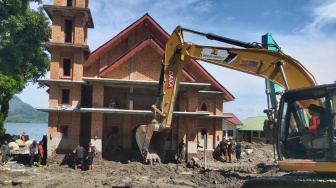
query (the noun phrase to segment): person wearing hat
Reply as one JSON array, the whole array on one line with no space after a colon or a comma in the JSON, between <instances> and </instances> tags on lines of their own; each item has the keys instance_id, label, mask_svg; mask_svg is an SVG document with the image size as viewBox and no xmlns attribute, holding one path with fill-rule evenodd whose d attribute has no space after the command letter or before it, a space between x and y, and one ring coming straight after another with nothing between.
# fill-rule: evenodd
<instances>
[{"instance_id":1,"label":"person wearing hat","mask_svg":"<svg viewBox=\"0 0 336 188\"><path fill-rule=\"evenodd\" d=\"M88 144L88 154L86 158L88 167L88 168L86 169L91 170L94 168L93 163L93 159L95 155L95 146L93 146L91 142L89 143Z\"/></svg>"},{"instance_id":2,"label":"person wearing hat","mask_svg":"<svg viewBox=\"0 0 336 188\"><path fill-rule=\"evenodd\" d=\"M320 116L319 111L320 107L314 104L310 104L308 107L309 113L311 116L311 118L309 122L309 126L305 129L312 131L316 131L318 126L320 123Z\"/></svg>"}]
</instances>

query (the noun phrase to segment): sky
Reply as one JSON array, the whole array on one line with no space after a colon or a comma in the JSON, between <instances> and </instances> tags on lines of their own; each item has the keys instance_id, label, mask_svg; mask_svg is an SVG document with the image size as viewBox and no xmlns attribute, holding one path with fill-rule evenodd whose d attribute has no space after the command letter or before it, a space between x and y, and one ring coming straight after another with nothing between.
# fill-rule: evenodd
<instances>
[{"instance_id":1,"label":"sky","mask_svg":"<svg viewBox=\"0 0 336 188\"><path fill-rule=\"evenodd\" d=\"M238 0L234 1L224 0L162 0L158 1L152 0L90 0L89 4L94 24L94 29L89 29L88 36L88 44L92 52L147 13L169 34L179 25L186 28L206 33L210 33L250 43L255 42L261 42L261 36L270 31L283 52L301 62L314 76L318 84L324 84L333 83L336 79L336 49L336 1L332 0L283 0L279 1L259 0ZM255 116L265 116L263 110L267 108L267 100L265 92L265 79L204 62L200 62L203 67L222 85L235 97L234 101L224 103L223 108L224 112L234 113L241 120ZM48 99L47 88L38 89L36 85L28 85L18 96L25 102L37 108L43 108L48 107ZM197 35L188 36L184 37L186 41L204 45L221 46L230 46L230 45L209 40ZM53 0L43 0L43 4L52 6ZM36 9L38 5L31 2L31 8Z\"/></svg>"}]
</instances>

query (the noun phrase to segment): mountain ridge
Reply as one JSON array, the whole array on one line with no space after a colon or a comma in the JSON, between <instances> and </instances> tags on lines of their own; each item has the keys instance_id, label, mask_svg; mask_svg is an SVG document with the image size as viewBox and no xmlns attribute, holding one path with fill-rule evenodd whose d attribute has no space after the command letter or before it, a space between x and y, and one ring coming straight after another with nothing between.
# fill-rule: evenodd
<instances>
[{"instance_id":1,"label":"mountain ridge","mask_svg":"<svg viewBox=\"0 0 336 188\"><path fill-rule=\"evenodd\" d=\"M48 121L48 113L39 111L30 105L22 101L18 96L14 95L12 99L9 102L9 112L5 122L22 123L47 123Z\"/></svg>"}]
</instances>

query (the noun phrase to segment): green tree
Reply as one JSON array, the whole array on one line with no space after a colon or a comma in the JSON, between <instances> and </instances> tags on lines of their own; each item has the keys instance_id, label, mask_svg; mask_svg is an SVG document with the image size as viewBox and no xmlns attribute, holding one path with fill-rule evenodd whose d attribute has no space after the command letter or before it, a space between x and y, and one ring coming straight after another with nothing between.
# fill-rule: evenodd
<instances>
[{"instance_id":1,"label":"green tree","mask_svg":"<svg viewBox=\"0 0 336 188\"><path fill-rule=\"evenodd\" d=\"M45 75L49 68L49 57L42 47L41 42L49 41L51 35L51 31L48 19L44 13L41 6L37 11L30 9L29 4L31 2L42 2L39 0L0 0L0 81L0 103L1 107L0 116L0 136L4 134L4 121L8 115L9 105L9 101L13 96L13 95L22 91L28 82L36 83L38 78Z\"/></svg>"}]
</instances>

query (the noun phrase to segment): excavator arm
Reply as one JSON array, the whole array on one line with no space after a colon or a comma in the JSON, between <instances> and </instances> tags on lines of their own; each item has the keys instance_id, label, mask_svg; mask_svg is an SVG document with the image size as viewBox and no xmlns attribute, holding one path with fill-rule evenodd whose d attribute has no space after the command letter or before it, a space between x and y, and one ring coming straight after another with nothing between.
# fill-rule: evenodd
<instances>
[{"instance_id":1,"label":"excavator arm","mask_svg":"<svg viewBox=\"0 0 336 188\"><path fill-rule=\"evenodd\" d=\"M287 89L293 89L317 85L314 76L297 60L285 54L281 51L271 51L263 48L256 44L251 44L211 34L206 34L183 28L178 26L171 35L166 45L165 54L160 80L159 89L160 93L158 96L157 104L152 106L154 113L154 118L150 124L140 126L137 131L136 136L136 140L140 150L144 158L150 153L156 153L163 160L164 154L165 142L169 134L173 115L174 106L179 87L185 58L190 58L207 62L213 64L261 77L270 79L281 86ZM238 46L241 48L225 47L207 46L190 43L185 43L183 35L183 31L191 32L195 34L202 35L212 40L216 40Z\"/></svg>"}]
</instances>

